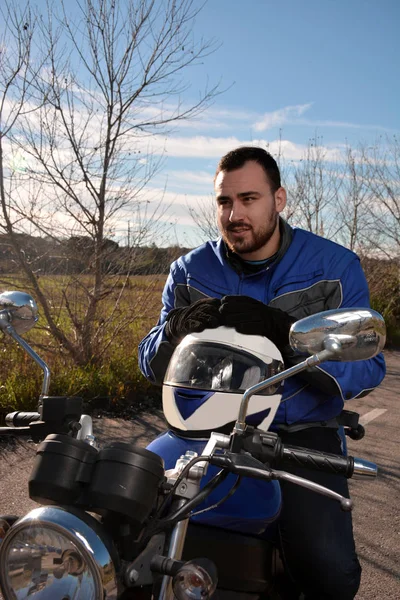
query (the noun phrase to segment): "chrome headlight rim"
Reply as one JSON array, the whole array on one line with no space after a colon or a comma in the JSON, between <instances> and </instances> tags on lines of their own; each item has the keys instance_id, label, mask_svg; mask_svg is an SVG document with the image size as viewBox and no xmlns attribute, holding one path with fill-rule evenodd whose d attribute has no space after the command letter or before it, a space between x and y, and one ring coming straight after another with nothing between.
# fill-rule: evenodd
<instances>
[{"instance_id":1,"label":"chrome headlight rim","mask_svg":"<svg viewBox=\"0 0 400 600\"><path fill-rule=\"evenodd\" d=\"M33 526L47 528L62 535L77 547L87 562L97 587L100 591L102 600L116 600L118 595L116 571L118 564L118 556L109 537L95 518L74 507L58 506L45 506L35 508L17 521L7 532L0 547L0 586L4 594L9 593L9 587L7 573L7 552L13 542L20 532Z\"/></svg>"}]
</instances>

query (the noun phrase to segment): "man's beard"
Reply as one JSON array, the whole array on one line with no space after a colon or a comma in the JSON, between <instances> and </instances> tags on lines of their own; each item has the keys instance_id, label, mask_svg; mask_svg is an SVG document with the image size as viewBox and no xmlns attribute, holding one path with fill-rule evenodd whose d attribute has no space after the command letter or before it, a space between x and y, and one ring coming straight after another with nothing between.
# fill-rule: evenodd
<instances>
[{"instance_id":1,"label":"man's beard","mask_svg":"<svg viewBox=\"0 0 400 600\"><path fill-rule=\"evenodd\" d=\"M243 238L238 237L234 240L230 239L229 232L235 230L235 228L243 227L243 224L239 223L231 223L228 227L223 229L222 233L222 237L230 250L238 254L249 254L257 251L268 243L275 231L278 224L277 218L278 213L275 213L273 220L269 219L267 225L259 228L255 232L252 226L245 226L251 231L252 235L249 236L248 232L244 232Z\"/></svg>"}]
</instances>

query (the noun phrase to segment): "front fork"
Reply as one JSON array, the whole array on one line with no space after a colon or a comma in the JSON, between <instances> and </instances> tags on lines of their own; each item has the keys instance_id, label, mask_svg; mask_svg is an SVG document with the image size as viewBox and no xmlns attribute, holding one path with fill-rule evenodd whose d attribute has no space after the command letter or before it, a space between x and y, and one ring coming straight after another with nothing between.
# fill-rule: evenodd
<instances>
[{"instance_id":1,"label":"front fork","mask_svg":"<svg viewBox=\"0 0 400 600\"><path fill-rule=\"evenodd\" d=\"M167 557L176 560L180 560L182 556L189 519L185 519L176 524L171 534L170 539ZM164 575L162 581L159 597L160 600L174 600L175 596L172 587L172 579L170 576ZM179 501L177 507L179 508L188 502L184 499L183 499Z\"/></svg>"},{"instance_id":2,"label":"front fork","mask_svg":"<svg viewBox=\"0 0 400 600\"><path fill-rule=\"evenodd\" d=\"M190 469L186 477L180 482L174 496L178 499L175 508L179 508L183 506L199 492L201 479L206 474L208 466L208 461L199 461ZM167 557L174 560L181 560L186 537L187 529L189 522L189 517L177 523L174 527L170 536ZM175 483L183 469L193 458L197 457L197 453L188 450L185 455L180 457L177 462L174 469L166 471L167 481L172 485ZM230 438L228 436L213 432L208 442L203 451L201 456L210 456L216 448L229 448ZM164 575L162 581L158 600L175 600L175 596L172 588L172 579L169 575Z\"/></svg>"}]
</instances>

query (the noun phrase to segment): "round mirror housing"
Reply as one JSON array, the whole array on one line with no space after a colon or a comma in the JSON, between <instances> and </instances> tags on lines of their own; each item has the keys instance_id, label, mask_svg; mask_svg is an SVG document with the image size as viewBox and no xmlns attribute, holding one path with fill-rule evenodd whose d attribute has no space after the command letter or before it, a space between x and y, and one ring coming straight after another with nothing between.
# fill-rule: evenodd
<instances>
[{"instance_id":1,"label":"round mirror housing","mask_svg":"<svg viewBox=\"0 0 400 600\"><path fill-rule=\"evenodd\" d=\"M27 332L34 326L38 319L38 308L34 299L27 293L19 291L5 291L0 294L0 328L5 330L10 324L17 334L22 334Z\"/></svg>"},{"instance_id":2,"label":"round mirror housing","mask_svg":"<svg viewBox=\"0 0 400 600\"><path fill-rule=\"evenodd\" d=\"M315 354L327 348L329 342L334 341L340 345L340 350L332 360L341 361L352 361L365 360L373 357L383 350L386 339L386 327L383 317L374 310L365 308L343 308L315 314L300 320L292 325L289 336L289 341L292 348L300 354Z\"/></svg>"}]
</instances>

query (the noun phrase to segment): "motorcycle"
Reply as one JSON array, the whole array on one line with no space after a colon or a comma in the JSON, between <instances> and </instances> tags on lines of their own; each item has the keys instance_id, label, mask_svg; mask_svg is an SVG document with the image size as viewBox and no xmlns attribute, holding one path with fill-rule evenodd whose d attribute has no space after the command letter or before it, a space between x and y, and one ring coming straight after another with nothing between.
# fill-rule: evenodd
<instances>
[{"instance_id":1,"label":"motorcycle","mask_svg":"<svg viewBox=\"0 0 400 600\"><path fill-rule=\"evenodd\" d=\"M354 361L371 358L382 350L385 342L385 325L381 315L370 309L339 309L316 314L294 323L290 333L290 344L295 351L308 356L301 362L285 370L279 369L271 376L244 390L236 421L230 434L212 432L207 441L184 439L169 431L145 449L118 440L99 447L94 436L91 417L83 414L81 398L49 396L50 374L48 367L22 337L37 321L38 309L32 297L22 292L0 293L0 328L22 346L43 370L44 378L37 412L7 414L6 427L0 427L0 435L28 436L39 443L34 466L29 481L29 496L41 505L20 518L9 516L0 517L0 586L5 600L29 598L43 600L117 600L151 598L155 600L212 599L252 600L275 597L273 566L276 551L271 534L280 510L280 482L288 481L333 499L346 511L352 510L352 501L318 484L278 468L293 463L351 477L373 478L377 476L376 464L346 455L340 456L284 445L273 431L262 431L249 425L246 421L250 399L263 390L273 389L290 377L328 360ZM176 461L167 468L156 450L169 439ZM355 417L346 432L355 438L363 436ZM278 405L271 401L269 418L271 423Z\"/></svg>"}]
</instances>

